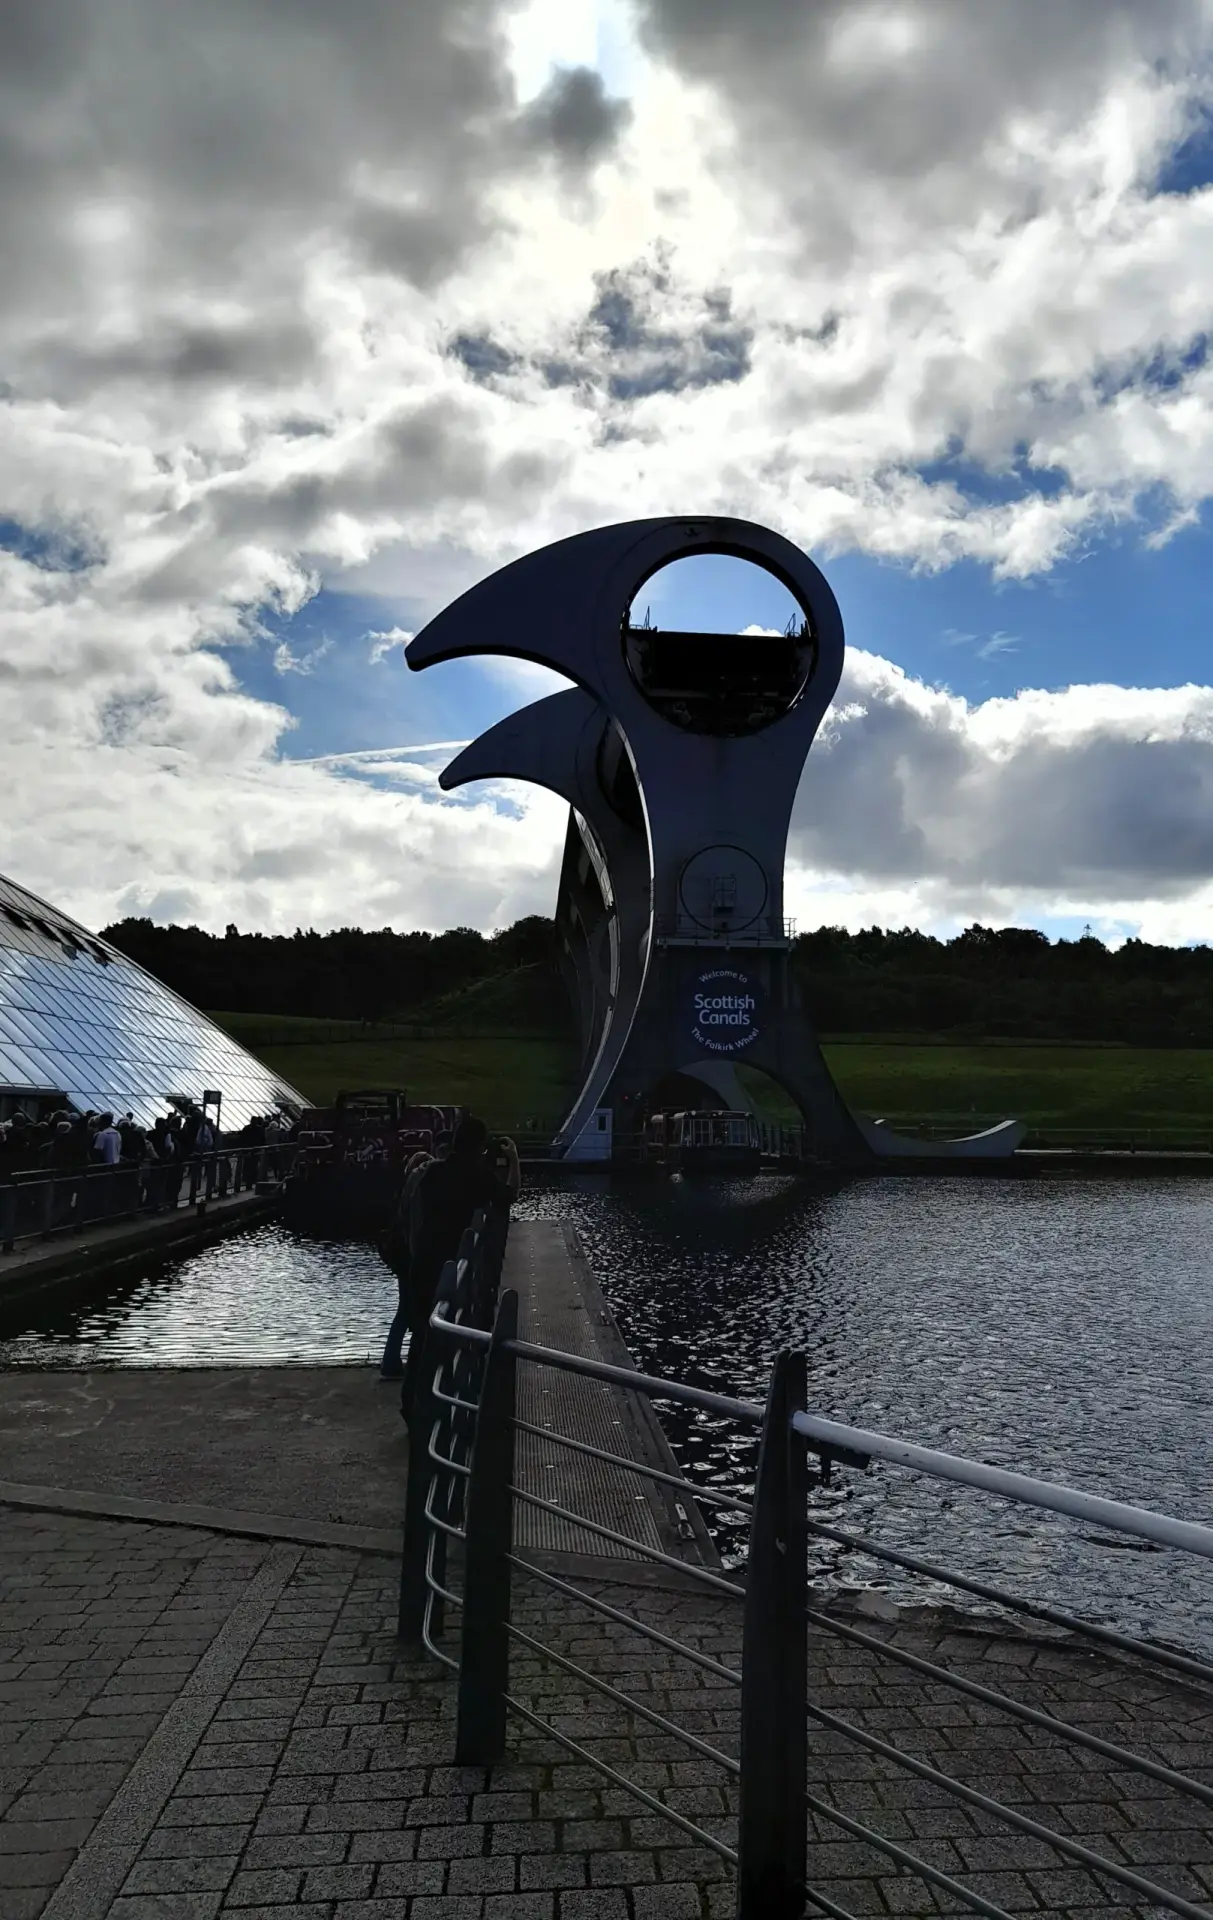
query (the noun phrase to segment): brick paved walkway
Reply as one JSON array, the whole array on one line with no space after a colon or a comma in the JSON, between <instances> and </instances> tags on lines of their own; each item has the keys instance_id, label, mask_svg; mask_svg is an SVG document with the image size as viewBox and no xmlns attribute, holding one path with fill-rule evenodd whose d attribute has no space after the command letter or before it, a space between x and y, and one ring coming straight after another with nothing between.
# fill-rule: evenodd
<instances>
[{"instance_id":1,"label":"brick paved walkway","mask_svg":"<svg viewBox=\"0 0 1213 1920\"><path fill-rule=\"evenodd\" d=\"M513 1726L509 1764L488 1774L452 1768L453 1688L447 1673L395 1646L395 1565L381 1556L173 1528L0 1509L0 1920L206 1920L221 1910L317 1920L714 1920L733 1911L729 1871L716 1856L603 1781L546 1736ZM831 1637L812 1639L813 1695L825 1706L1213 1907L1213 1811L1051 1740ZM1131 1741L1213 1785L1213 1696L1060 1643L964 1629L956 1618L926 1617L917 1623L868 1627L1111 1738ZM812 1742L812 1790L923 1854L1011 1911L1104 1915L1148 1912L1059 1858L825 1733ZM514 1662L516 1694L666 1803L728 1840L733 1814L728 1775L645 1724L525 1655ZM727 1683L539 1591L519 1593L517 1621L724 1749L735 1751L737 1696ZM921 1914L957 1910L824 1821L814 1823L810 1879L855 1914ZM652 1584L621 1587L618 1570L597 1589L716 1655L735 1660L739 1623L733 1604Z\"/></svg>"}]
</instances>

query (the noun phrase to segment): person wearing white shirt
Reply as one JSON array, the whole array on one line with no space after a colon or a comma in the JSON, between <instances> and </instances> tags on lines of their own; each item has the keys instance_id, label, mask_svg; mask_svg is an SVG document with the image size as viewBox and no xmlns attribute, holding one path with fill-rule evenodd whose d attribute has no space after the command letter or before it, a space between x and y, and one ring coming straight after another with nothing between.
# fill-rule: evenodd
<instances>
[{"instance_id":1,"label":"person wearing white shirt","mask_svg":"<svg viewBox=\"0 0 1213 1920\"><path fill-rule=\"evenodd\" d=\"M115 1166L120 1161L122 1147L121 1136L114 1124L112 1114L104 1114L101 1120L101 1127L94 1136L93 1147L97 1159L104 1165Z\"/></svg>"}]
</instances>

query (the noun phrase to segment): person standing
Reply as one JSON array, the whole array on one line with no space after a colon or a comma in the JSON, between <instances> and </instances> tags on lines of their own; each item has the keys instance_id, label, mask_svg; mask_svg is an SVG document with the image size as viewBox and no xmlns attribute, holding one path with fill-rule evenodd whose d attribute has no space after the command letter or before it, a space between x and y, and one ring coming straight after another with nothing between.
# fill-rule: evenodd
<instances>
[{"instance_id":1,"label":"person standing","mask_svg":"<svg viewBox=\"0 0 1213 1920\"><path fill-rule=\"evenodd\" d=\"M216 1162L214 1157L218 1143L216 1132L204 1110L199 1117L199 1122L193 1145L194 1156L204 1163L205 1195L207 1200L213 1197L216 1181Z\"/></svg>"},{"instance_id":2,"label":"person standing","mask_svg":"<svg viewBox=\"0 0 1213 1920\"><path fill-rule=\"evenodd\" d=\"M412 1155L407 1165L394 1214L380 1249L382 1257L397 1278L397 1308L389 1328L380 1365L380 1380L400 1380L404 1372L402 1353L404 1335L409 1326L409 1281L416 1234L416 1219L419 1212L416 1202L417 1191L426 1169L433 1163L432 1156L422 1150Z\"/></svg>"},{"instance_id":3,"label":"person standing","mask_svg":"<svg viewBox=\"0 0 1213 1920\"><path fill-rule=\"evenodd\" d=\"M165 1164L165 1180L164 1191L166 1205L173 1210L177 1207L185 1169L185 1148L180 1114L172 1113L167 1118L165 1133L165 1143L162 1153Z\"/></svg>"},{"instance_id":4,"label":"person standing","mask_svg":"<svg viewBox=\"0 0 1213 1920\"><path fill-rule=\"evenodd\" d=\"M521 1179L517 1150L512 1140L501 1141L505 1169L499 1174L488 1157L489 1137L484 1122L467 1114L454 1131L449 1156L426 1169L414 1199L419 1212L415 1249L410 1260L409 1309L410 1345L402 1388L401 1411L406 1419L410 1416L419 1377L425 1334L445 1261L455 1257L463 1234L477 1210L508 1209L519 1194Z\"/></svg>"},{"instance_id":5,"label":"person standing","mask_svg":"<svg viewBox=\"0 0 1213 1920\"><path fill-rule=\"evenodd\" d=\"M122 1155L122 1137L114 1123L112 1114L107 1113L100 1116L100 1126L93 1138L93 1150L96 1160L103 1166L116 1167Z\"/></svg>"},{"instance_id":6,"label":"person standing","mask_svg":"<svg viewBox=\"0 0 1213 1920\"><path fill-rule=\"evenodd\" d=\"M50 1165L55 1172L65 1172L71 1170L77 1163L76 1145L73 1128L70 1118L62 1117L56 1121L54 1135L52 1139Z\"/></svg>"},{"instance_id":7,"label":"person standing","mask_svg":"<svg viewBox=\"0 0 1213 1920\"><path fill-rule=\"evenodd\" d=\"M262 1160L262 1173L264 1178L275 1178L279 1176L281 1156L280 1147L287 1130L280 1112L276 1110L262 1122L263 1139L265 1151Z\"/></svg>"}]
</instances>

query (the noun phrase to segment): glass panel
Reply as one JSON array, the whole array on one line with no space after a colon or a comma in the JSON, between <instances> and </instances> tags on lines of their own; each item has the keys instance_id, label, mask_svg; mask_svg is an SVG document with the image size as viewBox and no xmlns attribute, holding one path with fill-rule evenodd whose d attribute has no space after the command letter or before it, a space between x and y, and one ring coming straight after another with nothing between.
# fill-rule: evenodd
<instances>
[{"instance_id":1,"label":"glass panel","mask_svg":"<svg viewBox=\"0 0 1213 1920\"><path fill-rule=\"evenodd\" d=\"M0 1084L54 1087L69 1093L78 1106L134 1112L144 1125L166 1108L168 1092L200 1098L204 1086L222 1087L225 1130L235 1130L280 1102L301 1103L298 1095L207 1020L115 955L107 966L88 954L49 949L44 934L24 930L0 915ZM10 883L0 882L0 899L56 925L58 915L30 900Z\"/></svg>"},{"instance_id":2,"label":"glass panel","mask_svg":"<svg viewBox=\"0 0 1213 1920\"><path fill-rule=\"evenodd\" d=\"M0 1011L0 1025L16 1045L21 1046L37 1041L37 1035L28 1012L9 1008Z\"/></svg>"},{"instance_id":3,"label":"glass panel","mask_svg":"<svg viewBox=\"0 0 1213 1920\"><path fill-rule=\"evenodd\" d=\"M15 1082L20 1085L35 1086L39 1084L40 1078L36 1066L26 1053L11 1043L7 1043L5 1049L10 1065L10 1073Z\"/></svg>"},{"instance_id":4,"label":"glass panel","mask_svg":"<svg viewBox=\"0 0 1213 1920\"><path fill-rule=\"evenodd\" d=\"M27 1046L20 1049L24 1056L30 1063L36 1078L36 1084L42 1085L51 1084L56 1076L43 1048Z\"/></svg>"}]
</instances>

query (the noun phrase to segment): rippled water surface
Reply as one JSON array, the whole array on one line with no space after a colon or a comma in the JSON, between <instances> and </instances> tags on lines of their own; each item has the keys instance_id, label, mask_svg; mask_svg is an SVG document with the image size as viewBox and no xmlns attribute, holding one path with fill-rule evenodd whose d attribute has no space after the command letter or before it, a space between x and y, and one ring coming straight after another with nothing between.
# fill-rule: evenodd
<instances>
[{"instance_id":1,"label":"rippled water surface","mask_svg":"<svg viewBox=\"0 0 1213 1920\"><path fill-rule=\"evenodd\" d=\"M271 1224L223 1239L188 1257L158 1264L137 1275L114 1276L106 1294L82 1290L69 1297L61 1292L0 1321L0 1366L215 1366L358 1363L378 1358L395 1305L396 1282L370 1244L310 1240Z\"/></svg>"},{"instance_id":2,"label":"rippled water surface","mask_svg":"<svg viewBox=\"0 0 1213 1920\"><path fill-rule=\"evenodd\" d=\"M519 1213L573 1219L639 1366L761 1401L774 1355L786 1346L808 1354L811 1404L831 1416L1190 1518L1212 1522L1213 1190L1194 1180L1109 1182L882 1180L819 1192L774 1175L750 1181L615 1186L589 1175L527 1189ZM370 1247L309 1242L268 1226L126 1283L103 1302L39 1308L36 1325L0 1327L0 1365L303 1363L364 1360L376 1354L393 1307L393 1281ZM1213 1569L1180 1556L1112 1545L1084 1527L884 1468L865 1475L841 1470L815 1501L826 1515L931 1557L1127 1626L1213 1649ZM662 1418L688 1468L721 1486L743 1485L753 1472L753 1445L718 1421L663 1406ZM832 1561L832 1578L869 1582L871 1562ZM900 1599L910 1592L898 1575L889 1585Z\"/></svg>"}]
</instances>

